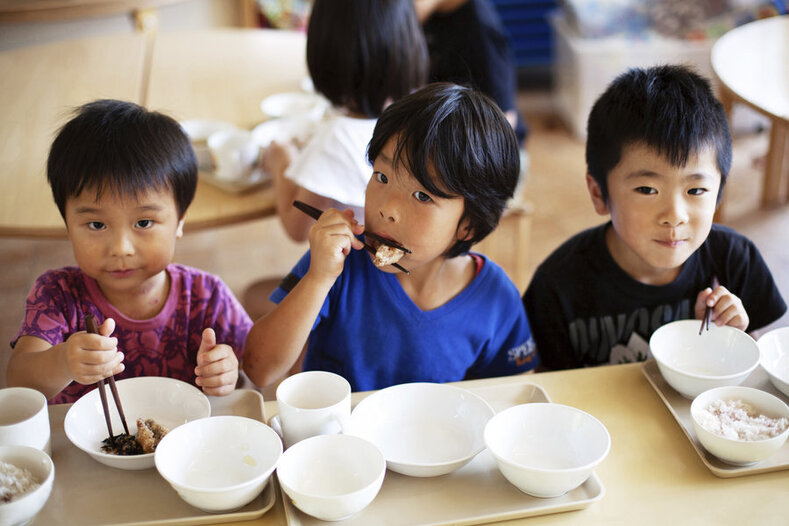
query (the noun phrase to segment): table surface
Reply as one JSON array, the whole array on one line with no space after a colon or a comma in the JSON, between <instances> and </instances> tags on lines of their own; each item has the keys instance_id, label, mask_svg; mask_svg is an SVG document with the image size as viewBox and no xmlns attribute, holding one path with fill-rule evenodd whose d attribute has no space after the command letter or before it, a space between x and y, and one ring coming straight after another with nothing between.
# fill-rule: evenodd
<instances>
[{"instance_id":1,"label":"table surface","mask_svg":"<svg viewBox=\"0 0 789 526\"><path fill-rule=\"evenodd\" d=\"M65 228L46 181L45 168L49 146L59 127L67 121L73 108L97 98L116 98L144 104L149 109L166 112L178 120L203 118L224 120L245 128L251 128L266 119L259 107L262 99L275 92L299 90L302 79L307 75L304 34L299 32L247 29L219 29L160 34L152 40L141 34L107 36L66 41L13 50L0 53L0 71L15 73L0 76L0 111L4 116L0 125L0 184L12 191L0 192L0 236L43 237L64 237ZM200 180L194 202L187 211L185 230L190 231L264 217L274 213L273 194L266 188L238 194L227 193Z\"/></svg>"},{"instance_id":2,"label":"table surface","mask_svg":"<svg viewBox=\"0 0 789 526\"><path fill-rule=\"evenodd\" d=\"M736 96L756 109L766 113L773 117L789 122L789 16L781 16L768 18L749 23L731 30L719 39L712 48L711 59L713 70L723 84Z\"/></svg>"},{"instance_id":3,"label":"table surface","mask_svg":"<svg viewBox=\"0 0 789 526\"><path fill-rule=\"evenodd\" d=\"M786 516L785 496L789 486L789 470L725 479L716 476L706 467L681 429L642 372L643 364L621 365L524 375L523 380L542 386L553 402L574 406L590 413L602 421L611 434L612 444L610 454L595 471L607 491L602 499L581 510L509 521L505 524L541 525L546 524L770 524ZM282 502L279 498L275 507L259 519L236 524L242 526L285 524ZM459 383L460 386L483 386L511 382L513 378L498 378ZM276 412L276 402L266 402L265 408L268 418ZM364 394L354 392L355 401Z\"/></svg>"}]
</instances>

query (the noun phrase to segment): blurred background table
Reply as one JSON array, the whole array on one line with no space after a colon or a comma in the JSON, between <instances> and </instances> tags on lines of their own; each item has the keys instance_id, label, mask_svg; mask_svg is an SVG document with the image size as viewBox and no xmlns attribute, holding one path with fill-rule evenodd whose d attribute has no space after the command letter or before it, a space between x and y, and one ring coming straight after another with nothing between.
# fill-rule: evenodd
<instances>
[{"instance_id":1,"label":"blurred background table","mask_svg":"<svg viewBox=\"0 0 789 526\"><path fill-rule=\"evenodd\" d=\"M711 54L712 67L720 82L720 96L730 116L733 102L744 103L768 117L771 122L770 141L766 161L761 202L763 207L779 205L786 202L789 191L789 103L789 15L760 20L735 28L719 39L713 47Z\"/></svg>"},{"instance_id":2,"label":"blurred background table","mask_svg":"<svg viewBox=\"0 0 789 526\"><path fill-rule=\"evenodd\" d=\"M3 116L0 126L0 182L6 191L0 194L0 237L65 237L65 227L51 196L45 174L48 149L57 131L69 118L75 107L98 98L115 98L139 103L151 109L168 113L178 120L202 118L225 120L244 128L251 128L265 119L259 106L262 99L275 92L299 90L302 79L307 75L304 33L279 30L218 29L150 35L135 34L95 37L22 48L0 53L0 110ZM225 192L200 181L194 202L187 212L185 230L190 231L265 217L274 213L273 197L267 188L235 195Z\"/></svg>"}]
</instances>

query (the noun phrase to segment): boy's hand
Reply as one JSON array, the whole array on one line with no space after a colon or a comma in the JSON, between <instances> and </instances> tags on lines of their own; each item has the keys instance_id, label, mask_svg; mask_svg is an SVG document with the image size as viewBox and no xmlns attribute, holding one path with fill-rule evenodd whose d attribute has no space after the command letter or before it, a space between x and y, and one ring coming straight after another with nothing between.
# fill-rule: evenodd
<instances>
[{"instance_id":1,"label":"boy's hand","mask_svg":"<svg viewBox=\"0 0 789 526\"><path fill-rule=\"evenodd\" d=\"M110 336L116 327L113 318L107 318L99 328L99 334L91 334L83 331L72 334L65 342L65 351L63 355L69 375L74 381L84 385L89 385L115 374L122 372L125 368L122 362L124 355L117 350L117 338Z\"/></svg>"},{"instance_id":2,"label":"boy's hand","mask_svg":"<svg viewBox=\"0 0 789 526\"><path fill-rule=\"evenodd\" d=\"M711 316L710 320L719 326L728 325L744 331L747 327L749 323L749 318L740 299L723 286L719 286L715 289L707 288L703 290L698 294L694 309L696 319L703 319L706 306L712 307Z\"/></svg>"},{"instance_id":3,"label":"boy's hand","mask_svg":"<svg viewBox=\"0 0 789 526\"><path fill-rule=\"evenodd\" d=\"M333 283L342 271L345 258L349 253L351 249L362 249L364 244L354 236L362 233L364 229L353 217L353 210L346 210L342 212L335 209L329 209L322 214L316 223L310 230L309 237L311 256L310 268L308 272L320 279L324 279Z\"/></svg>"},{"instance_id":4,"label":"boy's hand","mask_svg":"<svg viewBox=\"0 0 789 526\"><path fill-rule=\"evenodd\" d=\"M206 395L220 396L230 394L235 388L238 377L238 360L231 347L226 344L217 344L214 329L207 328L203 331L201 344L197 354L197 367L195 368L196 384L201 387Z\"/></svg>"}]
</instances>

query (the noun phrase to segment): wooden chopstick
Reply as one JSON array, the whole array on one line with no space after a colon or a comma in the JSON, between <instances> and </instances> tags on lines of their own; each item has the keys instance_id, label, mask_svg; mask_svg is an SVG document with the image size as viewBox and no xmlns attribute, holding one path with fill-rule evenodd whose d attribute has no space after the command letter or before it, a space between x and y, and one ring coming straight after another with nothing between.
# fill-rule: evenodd
<instances>
[{"instance_id":1,"label":"wooden chopstick","mask_svg":"<svg viewBox=\"0 0 789 526\"><path fill-rule=\"evenodd\" d=\"M699 334L700 336L705 328L708 332L711 319L712 307L706 305L704 315L701 322L701 326L699 330ZM712 284L712 288L713 292L719 285L717 277L713 275Z\"/></svg>"},{"instance_id":2,"label":"wooden chopstick","mask_svg":"<svg viewBox=\"0 0 789 526\"><path fill-rule=\"evenodd\" d=\"M297 200L293 202L293 206L316 220L320 217L323 211L301 201ZM410 251L391 241L376 235L371 235L376 239L384 240L383 242L388 245L407 253L411 253ZM364 246L367 251L373 254L376 254L376 249L367 243L363 241ZM410 271L406 269L397 263L393 263L392 266L405 273L410 275ZM370 235L369 233L365 232L365 235Z\"/></svg>"},{"instance_id":3,"label":"wooden chopstick","mask_svg":"<svg viewBox=\"0 0 789 526\"><path fill-rule=\"evenodd\" d=\"M125 415L116 386L114 376L108 377L110 389L117 408L120 415L123 427L126 434L130 434ZM105 389L105 380L101 379L97 384L99 391L111 440L114 444L112 429ZM88 314L85 318L86 323L89 333L95 334L99 334L98 327L95 319L92 315Z\"/></svg>"}]
</instances>

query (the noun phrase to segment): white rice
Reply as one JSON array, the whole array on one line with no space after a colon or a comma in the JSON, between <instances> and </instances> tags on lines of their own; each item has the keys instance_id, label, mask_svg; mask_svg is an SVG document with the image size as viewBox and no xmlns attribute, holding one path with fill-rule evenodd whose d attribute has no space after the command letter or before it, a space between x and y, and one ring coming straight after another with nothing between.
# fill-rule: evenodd
<instances>
[{"instance_id":1,"label":"white rice","mask_svg":"<svg viewBox=\"0 0 789 526\"><path fill-rule=\"evenodd\" d=\"M780 434L789 427L789 418L772 418L761 414L751 405L741 400L715 400L705 408L698 412L697 417L701 426L712 433L729 439L750 441L761 440L772 438Z\"/></svg>"},{"instance_id":2,"label":"white rice","mask_svg":"<svg viewBox=\"0 0 789 526\"><path fill-rule=\"evenodd\" d=\"M34 490L40 486L28 469L18 467L12 464L0 461L0 503L9 502L14 499Z\"/></svg>"}]
</instances>

